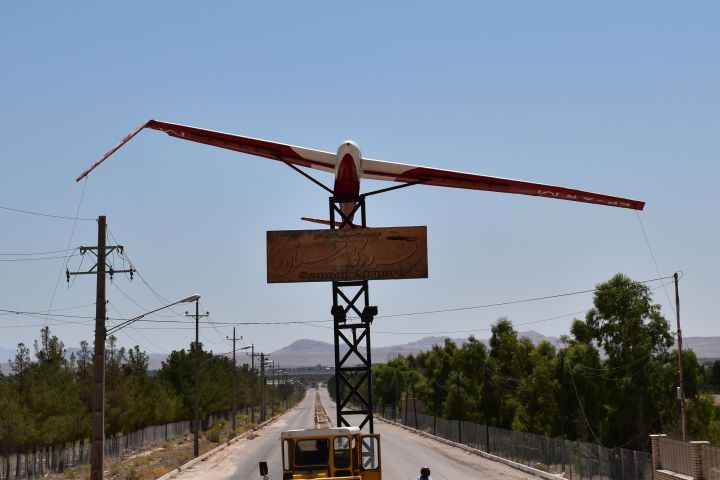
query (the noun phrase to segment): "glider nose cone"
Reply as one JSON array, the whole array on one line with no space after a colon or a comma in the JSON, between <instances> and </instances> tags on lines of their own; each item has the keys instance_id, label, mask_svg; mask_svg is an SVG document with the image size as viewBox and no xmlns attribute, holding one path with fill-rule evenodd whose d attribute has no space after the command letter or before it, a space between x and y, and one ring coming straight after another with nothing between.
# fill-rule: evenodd
<instances>
[{"instance_id":1,"label":"glider nose cone","mask_svg":"<svg viewBox=\"0 0 720 480\"><path fill-rule=\"evenodd\" d=\"M350 140L346 140L339 146L338 151L338 158L342 159L345 155L349 153L354 159L359 160L361 157L359 146L354 141Z\"/></svg>"}]
</instances>

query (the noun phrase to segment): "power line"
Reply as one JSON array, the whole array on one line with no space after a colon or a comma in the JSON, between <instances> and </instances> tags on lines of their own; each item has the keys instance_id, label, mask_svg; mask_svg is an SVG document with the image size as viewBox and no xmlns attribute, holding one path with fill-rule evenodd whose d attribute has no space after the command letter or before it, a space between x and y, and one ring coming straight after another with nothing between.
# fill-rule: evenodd
<instances>
[{"instance_id":1,"label":"power line","mask_svg":"<svg viewBox=\"0 0 720 480\"><path fill-rule=\"evenodd\" d=\"M647 246L658 275L661 276L660 270L650 243L645 229L642 221L638 212L636 210L636 216L644 237ZM674 303L671 300L666 288L664 288L665 293L667 300L672 312L675 313Z\"/></svg>"},{"instance_id":2,"label":"power line","mask_svg":"<svg viewBox=\"0 0 720 480\"><path fill-rule=\"evenodd\" d=\"M132 326L128 328L134 331L144 339L156 348L161 351L165 349L161 347L139 332L133 327ZM111 304L110 303L111 308L112 308L121 316L123 316L121 312L117 309L115 305ZM124 333L127 335L137 343L143 345L135 339L125 330ZM147 347L142 346L147 349Z\"/></svg>"},{"instance_id":3,"label":"power line","mask_svg":"<svg viewBox=\"0 0 720 480\"><path fill-rule=\"evenodd\" d=\"M449 308L434 310L417 312L413 312L385 315L379 315L374 318L389 318L405 316L419 315L451 312L486 308L531 302L557 298L594 292L598 289L596 288L590 289L531 298L509 301L484 304L480 305ZM661 277L653 279L635 282L633 283L648 283L672 278L671 276Z\"/></svg>"},{"instance_id":4,"label":"power line","mask_svg":"<svg viewBox=\"0 0 720 480\"><path fill-rule=\"evenodd\" d=\"M65 253L69 250L56 250L52 251L39 252L21 253L0 253L0 256L26 256L43 255L59 253Z\"/></svg>"},{"instance_id":5,"label":"power line","mask_svg":"<svg viewBox=\"0 0 720 480\"><path fill-rule=\"evenodd\" d=\"M72 253L74 254L60 256L40 257L29 258L7 259L0 259L0 262L16 262L35 261L50 260L62 258L69 259L76 256L80 256L80 253ZM74 249L69 251L76 250Z\"/></svg>"},{"instance_id":6,"label":"power line","mask_svg":"<svg viewBox=\"0 0 720 480\"><path fill-rule=\"evenodd\" d=\"M79 217L79 212L81 208L86 190L87 184L87 180L83 185L81 196L77 206L76 213L71 231L66 247L66 251L70 249L70 245L72 241L76 228ZM55 285L47 310L48 313L52 308L54 301L62 276L64 267L66 270L69 259L69 257L61 267Z\"/></svg>"},{"instance_id":7,"label":"power line","mask_svg":"<svg viewBox=\"0 0 720 480\"><path fill-rule=\"evenodd\" d=\"M287 325L304 325L322 328L333 328L322 324L333 323L332 319L326 320L292 321L238 321L232 322L212 321L204 322L213 326L236 326L259 325L264 326ZM45 317L59 321L63 321L56 318L91 319L95 318L91 316L70 315L58 314L51 315L40 312L25 311L8 309L0 309L0 315L7 314L13 314L35 316L40 318ZM471 333L477 331L486 331L492 328L483 327L474 329L450 331L417 332L399 331L376 331L376 333L405 335L412 334L425 334L423 335L458 333ZM571 313L525 322L514 323L513 326L520 326L540 323L577 315L589 311L586 309ZM142 318L137 322L172 324L188 325L189 329L193 322L185 320ZM126 318L115 318L109 317L108 320L117 321L126 321ZM660 279L654 279L635 283L646 283L659 280ZM654 291L662 287L662 285L653 288ZM549 297L536 297L540 299L544 299ZM565 296L568 294L560 294L559 296Z\"/></svg>"},{"instance_id":8,"label":"power line","mask_svg":"<svg viewBox=\"0 0 720 480\"><path fill-rule=\"evenodd\" d=\"M571 368L568 369L571 377L573 388L577 398L579 407L582 413L585 422L588 428L597 442L599 444L605 448L607 448L600 440L595 433L590 424L586 414L585 415L584 409L577 390L572 372L572 368L570 360L568 358L568 363Z\"/></svg>"},{"instance_id":9,"label":"power line","mask_svg":"<svg viewBox=\"0 0 720 480\"><path fill-rule=\"evenodd\" d=\"M155 297L158 301L165 304L172 303L171 301L161 295L153 288L150 285L145 279L141 273L135 268L134 264L127 253L127 249L123 249L123 252L120 253L120 257L127 261L134 270L135 274L140 278L142 282L150 291ZM111 237L116 244L120 244L109 229L107 231L109 236ZM172 308L168 308L174 315L179 317L183 317L183 314L177 312Z\"/></svg>"},{"instance_id":10,"label":"power line","mask_svg":"<svg viewBox=\"0 0 720 480\"><path fill-rule=\"evenodd\" d=\"M18 209L2 206L0 206L0 209L13 212L45 217L59 219L71 220L76 221L94 221L97 219L85 218L79 218L76 214L76 217L70 217L51 214L27 210Z\"/></svg>"}]
</instances>

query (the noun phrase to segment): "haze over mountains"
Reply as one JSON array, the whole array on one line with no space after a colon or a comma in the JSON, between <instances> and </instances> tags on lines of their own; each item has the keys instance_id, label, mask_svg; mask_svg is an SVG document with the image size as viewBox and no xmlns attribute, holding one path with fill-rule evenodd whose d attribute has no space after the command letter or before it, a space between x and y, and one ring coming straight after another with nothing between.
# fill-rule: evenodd
<instances>
[{"instance_id":1,"label":"haze over mountains","mask_svg":"<svg viewBox=\"0 0 720 480\"><path fill-rule=\"evenodd\" d=\"M320 365L325 366L334 366L334 347L331 343L308 339L300 339L281 349L271 352L271 358L283 367L310 366ZM415 355L420 352L432 349L434 345L443 345L446 337L429 336L409 343L383 347L376 347L372 349L372 363L383 363L399 355ZM684 348L693 350L699 359L720 359L720 337L685 337L683 341ZM557 346L561 346L561 340L556 337L547 337L535 331L527 331L518 333L518 337L527 337L536 344L546 340ZM9 360L14 358L16 350L12 348L6 348L0 347L0 370L7 375L9 371ZM149 353L149 369L154 370L159 369L167 354L161 353ZM455 338L454 341L458 346L465 342L466 338ZM240 357L237 364L248 363L248 359ZM67 348L67 355L78 350L75 348ZM488 339L481 340L487 345ZM341 354L347 351L343 349Z\"/></svg>"}]
</instances>

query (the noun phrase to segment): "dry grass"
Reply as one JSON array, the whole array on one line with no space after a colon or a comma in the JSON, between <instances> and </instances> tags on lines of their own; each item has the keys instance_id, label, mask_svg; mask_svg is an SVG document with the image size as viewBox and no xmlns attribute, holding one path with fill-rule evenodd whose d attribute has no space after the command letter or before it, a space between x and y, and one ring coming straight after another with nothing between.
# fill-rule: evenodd
<instances>
[{"instance_id":1,"label":"dry grass","mask_svg":"<svg viewBox=\"0 0 720 480\"><path fill-rule=\"evenodd\" d=\"M120 458L114 459L106 459L105 466L104 479L111 480L154 480L190 461L193 457L193 436L190 434L154 444ZM199 443L200 455L231 439L236 435L251 429L256 426L245 422L245 418L238 418L238 427L235 432L231 431L230 422L219 422L212 428L202 434ZM55 474L45 477L54 480L89 480L90 476L89 464L68 470L62 474Z\"/></svg>"}]
</instances>

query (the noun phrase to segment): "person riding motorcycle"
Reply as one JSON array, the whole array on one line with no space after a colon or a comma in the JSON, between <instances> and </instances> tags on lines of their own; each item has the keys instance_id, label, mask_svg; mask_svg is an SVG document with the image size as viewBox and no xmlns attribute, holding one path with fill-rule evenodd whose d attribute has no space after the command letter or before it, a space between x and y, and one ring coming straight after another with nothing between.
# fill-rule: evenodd
<instances>
[{"instance_id":1,"label":"person riding motorcycle","mask_svg":"<svg viewBox=\"0 0 720 480\"><path fill-rule=\"evenodd\" d=\"M427 466L423 466L420 471L420 476L418 476L416 480L433 480L430 476L430 468Z\"/></svg>"}]
</instances>

